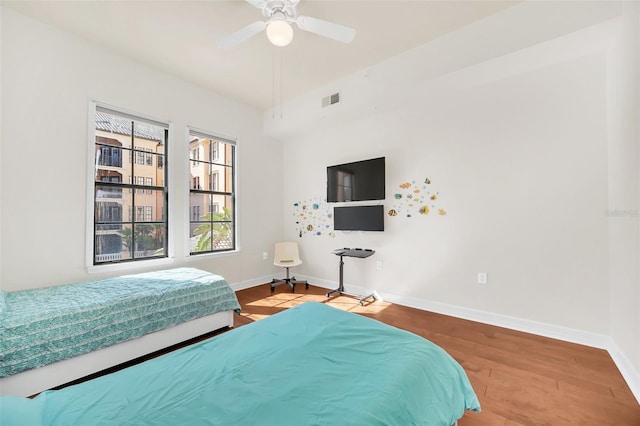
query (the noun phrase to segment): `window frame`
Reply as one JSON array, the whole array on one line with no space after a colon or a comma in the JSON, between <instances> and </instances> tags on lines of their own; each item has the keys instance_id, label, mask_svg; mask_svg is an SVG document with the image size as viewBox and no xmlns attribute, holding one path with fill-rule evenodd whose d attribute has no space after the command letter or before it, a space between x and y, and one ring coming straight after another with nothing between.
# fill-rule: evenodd
<instances>
[{"instance_id":1,"label":"window frame","mask_svg":"<svg viewBox=\"0 0 640 426\"><path fill-rule=\"evenodd\" d=\"M173 191L169 191L170 176L169 171L169 158L171 138L173 131L173 123L169 120L162 120L140 113L96 101L90 101L88 112L87 186L87 196L85 260L86 269L90 273L96 273L108 271L116 271L150 267L154 265L160 266L173 263L174 259L173 243L174 227L171 222L169 213L171 205L175 204ZM159 256L127 259L108 262L95 263L95 214L96 210L95 187L96 183L95 178L97 171L95 162L96 130L95 120L97 111L110 113L140 122L144 122L164 128L163 171L164 186L151 188L162 191L164 206L162 212L156 220L164 225L164 243L165 255ZM136 164L137 151L131 146L131 165ZM122 215L124 221L127 213L123 207ZM132 187L124 181L122 187ZM124 156L121 157L124 163ZM130 216L134 216L132 211Z\"/></svg>"},{"instance_id":2,"label":"window frame","mask_svg":"<svg viewBox=\"0 0 640 426\"><path fill-rule=\"evenodd\" d=\"M211 140L216 144L218 153L215 159L202 160L202 156L198 155L198 165L208 162L218 165L224 165L231 169L231 184L232 188L231 192L215 190L215 191L201 185L200 189L193 189L191 176L187 175L185 180L187 191L185 198L188 212L187 217L185 237L185 253L188 260L194 260L209 256L223 256L232 253L236 253L240 251L239 242L238 209L238 147L237 138L232 137L215 132L204 130L191 126L187 126L185 135L186 143L186 156L187 170L189 171L194 167L192 154L193 150L190 144L192 137L197 137ZM191 252L191 227L193 223L192 218L191 193L200 193L221 195L230 197L232 209L231 221L232 247L215 250L195 252ZM227 165L219 161L220 142L225 143L232 147L231 163ZM210 208L208 205L203 209L210 213Z\"/></svg>"}]
</instances>

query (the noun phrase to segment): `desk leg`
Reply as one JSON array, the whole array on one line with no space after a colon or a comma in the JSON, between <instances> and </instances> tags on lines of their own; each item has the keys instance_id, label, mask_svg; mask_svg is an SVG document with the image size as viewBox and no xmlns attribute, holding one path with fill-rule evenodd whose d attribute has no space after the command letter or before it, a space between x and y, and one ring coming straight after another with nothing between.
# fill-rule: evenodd
<instances>
[{"instance_id":1,"label":"desk leg","mask_svg":"<svg viewBox=\"0 0 640 426\"><path fill-rule=\"evenodd\" d=\"M376 301L377 299L375 293L373 293L369 295L360 299L359 302L360 305L363 306L364 306L364 301L370 298L373 300L371 301Z\"/></svg>"},{"instance_id":2,"label":"desk leg","mask_svg":"<svg viewBox=\"0 0 640 426\"><path fill-rule=\"evenodd\" d=\"M343 272L344 266L343 257L341 254L340 258L339 269L339 287L340 288L329 291L326 295L326 297L330 297L332 293L337 293L341 294L344 290L343 277Z\"/></svg>"}]
</instances>

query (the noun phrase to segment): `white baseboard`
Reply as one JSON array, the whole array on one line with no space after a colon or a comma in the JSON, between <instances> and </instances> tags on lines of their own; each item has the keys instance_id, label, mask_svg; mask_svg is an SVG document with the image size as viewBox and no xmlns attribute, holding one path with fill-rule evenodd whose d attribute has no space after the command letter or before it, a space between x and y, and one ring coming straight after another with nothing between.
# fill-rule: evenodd
<instances>
[{"instance_id":1,"label":"white baseboard","mask_svg":"<svg viewBox=\"0 0 640 426\"><path fill-rule=\"evenodd\" d=\"M526 319L463 307L455 305L407 296L402 296L389 293L378 293L373 290L345 283L345 294L357 296L365 296L375 292L379 299L401 305L459 318L483 323L574 343L607 350L635 397L640 404L640 374L615 342L610 336ZM309 276L299 276L318 286L332 289L339 287L337 282Z\"/></svg>"},{"instance_id":2,"label":"white baseboard","mask_svg":"<svg viewBox=\"0 0 640 426\"><path fill-rule=\"evenodd\" d=\"M636 400L640 403L640 373L635 368L629 359L622 351L615 341L611 337L607 350L627 383Z\"/></svg>"},{"instance_id":3,"label":"white baseboard","mask_svg":"<svg viewBox=\"0 0 640 426\"><path fill-rule=\"evenodd\" d=\"M230 287L235 291L243 290L249 288L264 284L272 281L273 277L272 274L268 276L264 276L244 281L237 283L229 283Z\"/></svg>"}]
</instances>

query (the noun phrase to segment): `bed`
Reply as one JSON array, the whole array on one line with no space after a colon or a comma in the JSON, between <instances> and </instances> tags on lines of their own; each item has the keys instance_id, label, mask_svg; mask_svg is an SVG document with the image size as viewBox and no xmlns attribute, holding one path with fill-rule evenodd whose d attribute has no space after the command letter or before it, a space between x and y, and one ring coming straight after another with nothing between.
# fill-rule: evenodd
<instances>
[{"instance_id":1,"label":"bed","mask_svg":"<svg viewBox=\"0 0 640 426\"><path fill-rule=\"evenodd\" d=\"M167 270L122 276L89 282L5 293L3 311L0 317L0 391L2 395L8 394L26 396L48 389L223 327L233 326L233 311L240 308L235 294L223 277L194 268L177 268Z\"/></svg>"},{"instance_id":2,"label":"bed","mask_svg":"<svg viewBox=\"0 0 640 426\"><path fill-rule=\"evenodd\" d=\"M22 424L37 425L110 424L269 425L453 425L468 410L480 412L479 402L462 367L441 348L416 335L359 315L339 310L322 303L308 302L272 316L135 366L64 389L44 392L33 399L6 396L0 398L0 423L4 426Z\"/></svg>"}]
</instances>

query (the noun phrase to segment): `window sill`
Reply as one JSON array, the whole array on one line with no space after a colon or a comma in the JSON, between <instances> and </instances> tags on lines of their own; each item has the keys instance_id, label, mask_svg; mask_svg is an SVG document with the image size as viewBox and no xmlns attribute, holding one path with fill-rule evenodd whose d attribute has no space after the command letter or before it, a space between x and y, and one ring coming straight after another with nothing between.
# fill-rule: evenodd
<instances>
[{"instance_id":1,"label":"window sill","mask_svg":"<svg viewBox=\"0 0 640 426\"><path fill-rule=\"evenodd\" d=\"M87 272L91 274L96 273L110 272L127 271L131 270L142 269L173 264L176 260L173 258L162 258L160 259L154 259L143 261L125 262L100 265L91 265L87 267Z\"/></svg>"},{"instance_id":2,"label":"window sill","mask_svg":"<svg viewBox=\"0 0 640 426\"><path fill-rule=\"evenodd\" d=\"M240 254L240 249L230 251L218 252L202 254L195 255L187 254L186 259L187 262L193 262L202 260L206 259L226 257L232 256L236 256Z\"/></svg>"}]
</instances>

